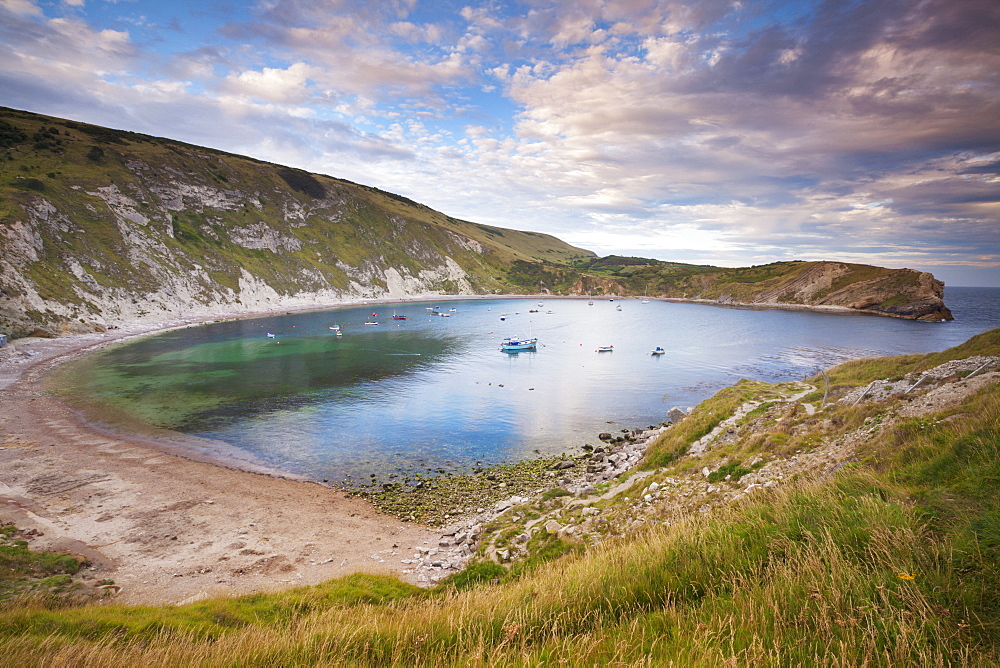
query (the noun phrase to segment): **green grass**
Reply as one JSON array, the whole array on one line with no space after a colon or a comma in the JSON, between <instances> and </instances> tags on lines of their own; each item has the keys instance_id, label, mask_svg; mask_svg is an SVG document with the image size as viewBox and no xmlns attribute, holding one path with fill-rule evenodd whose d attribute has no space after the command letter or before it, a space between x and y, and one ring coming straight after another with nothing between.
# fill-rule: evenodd
<instances>
[{"instance_id":1,"label":"green grass","mask_svg":"<svg viewBox=\"0 0 1000 668\"><path fill-rule=\"evenodd\" d=\"M853 463L831 478L772 490L706 514L696 513L585 549L573 541L538 531L528 544L532 557L508 568L482 560L428 592L389 579L356 575L315 587L172 607L142 608L107 605L48 611L31 605L0 611L0 652L16 665L427 665L879 665L995 665L1000 658L1000 395L990 386L946 414L884 422ZM705 430L722 411L769 387L745 382L714 398L686 428L690 438ZM822 415L845 431L883 415L887 407L863 405ZM954 350L930 356L896 359L899 365L918 368L959 352ZM992 335L971 340L964 349L996 353Z\"/></svg>"}]
</instances>

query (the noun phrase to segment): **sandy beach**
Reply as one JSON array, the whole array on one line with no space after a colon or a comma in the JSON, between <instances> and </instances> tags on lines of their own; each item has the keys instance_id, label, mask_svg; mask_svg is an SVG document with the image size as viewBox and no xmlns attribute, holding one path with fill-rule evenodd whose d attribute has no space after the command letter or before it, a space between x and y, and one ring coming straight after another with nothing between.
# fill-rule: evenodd
<instances>
[{"instance_id":1,"label":"sandy beach","mask_svg":"<svg viewBox=\"0 0 1000 668\"><path fill-rule=\"evenodd\" d=\"M104 333L45 339L19 339L0 351L0 520L37 533L31 539L31 548L64 551L86 557L93 565L83 573L95 584L112 579L120 589L113 599L131 604L183 603L217 595L236 595L316 583L355 572L386 573L411 581L401 562L419 547L436 546L441 532L382 514L365 501L315 483L274 474L252 472L144 437L111 433L87 422L42 387L44 373L71 357L129 337L196 323L176 321L127 326ZM239 314L241 318L275 314Z\"/></svg>"}]
</instances>

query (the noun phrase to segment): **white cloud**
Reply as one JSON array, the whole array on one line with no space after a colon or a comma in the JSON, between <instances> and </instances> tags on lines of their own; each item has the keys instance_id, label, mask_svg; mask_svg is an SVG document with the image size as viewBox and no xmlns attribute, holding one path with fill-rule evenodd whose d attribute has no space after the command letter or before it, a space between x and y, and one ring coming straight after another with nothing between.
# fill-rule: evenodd
<instances>
[{"instance_id":1,"label":"white cloud","mask_svg":"<svg viewBox=\"0 0 1000 668\"><path fill-rule=\"evenodd\" d=\"M286 104L295 104L303 102L308 94L308 82L312 68L304 63L297 62L284 69L266 67L261 70L248 70L228 77L224 88L227 92L265 101Z\"/></svg>"}]
</instances>

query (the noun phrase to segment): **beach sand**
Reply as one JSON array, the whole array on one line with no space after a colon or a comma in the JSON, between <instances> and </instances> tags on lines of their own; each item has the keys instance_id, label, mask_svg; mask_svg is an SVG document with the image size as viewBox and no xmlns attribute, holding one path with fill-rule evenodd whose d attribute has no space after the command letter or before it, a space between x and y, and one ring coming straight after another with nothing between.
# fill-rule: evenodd
<instances>
[{"instance_id":1,"label":"beach sand","mask_svg":"<svg viewBox=\"0 0 1000 668\"><path fill-rule=\"evenodd\" d=\"M0 520L40 534L31 538L31 549L65 551L87 558L93 565L84 572L93 584L112 579L121 589L114 599L129 604L177 604L218 595L237 595L315 583L357 572L393 574L412 582L400 560L413 556L417 547L436 547L441 531L401 521L379 512L367 502L325 486L272 473L250 472L194 451L186 451L144 436L112 433L89 423L43 388L42 378L51 367L73 356L127 337L190 323L175 322L133 326L100 334L77 335L50 339L21 339L0 350Z\"/></svg>"}]
</instances>

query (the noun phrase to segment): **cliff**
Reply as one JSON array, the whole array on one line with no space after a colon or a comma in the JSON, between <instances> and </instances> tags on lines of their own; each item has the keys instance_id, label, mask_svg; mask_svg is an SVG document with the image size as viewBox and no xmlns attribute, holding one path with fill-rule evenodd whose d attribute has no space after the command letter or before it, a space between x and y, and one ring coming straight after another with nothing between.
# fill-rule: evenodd
<instances>
[{"instance_id":1,"label":"cliff","mask_svg":"<svg viewBox=\"0 0 1000 668\"><path fill-rule=\"evenodd\" d=\"M582 281L578 287L582 292L644 294L654 297L680 299L741 306L772 307L836 307L890 316L931 321L952 320L953 316L943 301L944 284L928 273L907 269L890 269L866 265L826 261L812 262L782 262L746 268L732 269L652 261L639 258L602 258L595 260L581 260L576 263L605 278L598 281Z\"/></svg>"},{"instance_id":2,"label":"cliff","mask_svg":"<svg viewBox=\"0 0 1000 668\"><path fill-rule=\"evenodd\" d=\"M399 298L424 295L533 293L646 295L737 305L835 307L927 320L952 319L942 300L943 285L928 273L831 262L785 262L736 270L612 256L603 259L551 236L461 221L401 196L351 182L166 139L0 108L0 313L0 333L18 336L97 331L121 323L327 304L362 298Z\"/></svg>"},{"instance_id":3,"label":"cliff","mask_svg":"<svg viewBox=\"0 0 1000 668\"><path fill-rule=\"evenodd\" d=\"M363 298L403 297L412 295L504 293L516 289L506 278L513 261L560 263L594 255L548 235L505 229L458 220L397 195L345 181L178 142L0 108L0 148L6 165L0 184L0 331L16 336L100 330L120 322L223 311L234 312Z\"/></svg>"}]
</instances>

